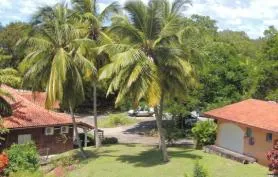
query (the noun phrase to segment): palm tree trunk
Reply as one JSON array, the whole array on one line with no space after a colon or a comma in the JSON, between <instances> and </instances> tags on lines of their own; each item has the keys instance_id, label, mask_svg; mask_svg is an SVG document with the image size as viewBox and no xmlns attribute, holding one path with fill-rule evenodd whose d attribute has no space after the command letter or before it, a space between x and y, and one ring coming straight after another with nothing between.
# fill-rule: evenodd
<instances>
[{"instance_id":1,"label":"palm tree trunk","mask_svg":"<svg viewBox=\"0 0 278 177\"><path fill-rule=\"evenodd\" d=\"M75 137L77 141L78 146L81 152L81 154L83 158L87 158L87 157L84 150L83 151L83 147L82 147L79 135L77 126L74 114L73 109L71 105L71 103L69 107L70 109L70 113L72 118L73 124L73 126L75 134L76 137Z\"/></svg>"},{"instance_id":2,"label":"palm tree trunk","mask_svg":"<svg viewBox=\"0 0 278 177\"><path fill-rule=\"evenodd\" d=\"M168 157L166 145L165 138L165 131L162 126L162 122L163 106L164 99L164 95L162 92L160 103L159 110L158 107L155 107L155 112L156 122L158 130L159 136L159 149L160 149L162 153L163 159L164 162L168 162L169 161L169 157Z\"/></svg>"},{"instance_id":3,"label":"palm tree trunk","mask_svg":"<svg viewBox=\"0 0 278 177\"><path fill-rule=\"evenodd\" d=\"M96 81L93 85L93 91L94 107L93 105L94 109L93 111L94 113L94 128L95 140L95 144L96 148L100 147L101 146L101 142L100 138L98 134L98 130L97 117L97 92Z\"/></svg>"}]
</instances>

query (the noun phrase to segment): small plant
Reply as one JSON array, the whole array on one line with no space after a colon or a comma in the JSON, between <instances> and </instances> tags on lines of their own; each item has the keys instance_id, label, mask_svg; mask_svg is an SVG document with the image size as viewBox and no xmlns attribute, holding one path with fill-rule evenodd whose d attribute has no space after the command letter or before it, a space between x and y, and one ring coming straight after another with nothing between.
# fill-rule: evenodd
<instances>
[{"instance_id":1,"label":"small plant","mask_svg":"<svg viewBox=\"0 0 278 177\"><path fill-rule=\"evenodd\" d=\"M203 165L202 165L198 162L196 162L194 169L193 177L206 177L210 176L208 175L208 171L205 169Z\"/></svg>"},{"instance_id":2,"label":"small plant","mask_svg":"<svg viewBox=\"0 0 278 177\"><path fill-rule=\"evenodd\" d=\"M195 164L193 173L193 177L209 177L208 171L205 169L203 165L202 165L197 161ZM189 177L188 174L184 174L184 177Z\"/></svg>"},{"instance_id":3,"label":"small plant","mask_svg":"<svg viewBox=\"0 0 278 177\"><path fill-rule=\"evenodd\" d=\"M21 171L26 171L24 170L31 171L36 171L39 167L39 155L36 148L35 144L32 142L33 143L21 144L14 144L8 149L6 153L7 153L9 160L9 164L5 170L4 169L5 173L7 173Z\"/></svg>"},{"instance_id":4,"label":"small plant","mask_svg":"<svg viewBox=\"0 0 278 177\"><path fill-rule=\"evenodd\" d=\"M216 138L216 134L217 126L213 121L200 121L192 128L192 132L194 139L195 137L196 142L196 146L197 148L201 148L206 145L214 144Z\"/></svg>"},{"instance_id":5,"label":"small plant","mask_svg":"<svg viewBox=\"0 0 278 177\"><path fill-rule=\"evenodd\" d=\"M110 115L106 118L100 120L99 122L99 126L105 128L109 128L125 125L130 125L136 123L136 120L127 116L126 114L112 114Z\"/></svg>"},{"instance_id":6,"label":"small plant","mask_svg":"<svg viewBox=\"0 0 278 177\"><path fill-rule=\"evenodd\" d=\"M102 140L102 144L117 144L118 143L118 139L115 137L107 137Z\"/></svg>"}]
</instances>

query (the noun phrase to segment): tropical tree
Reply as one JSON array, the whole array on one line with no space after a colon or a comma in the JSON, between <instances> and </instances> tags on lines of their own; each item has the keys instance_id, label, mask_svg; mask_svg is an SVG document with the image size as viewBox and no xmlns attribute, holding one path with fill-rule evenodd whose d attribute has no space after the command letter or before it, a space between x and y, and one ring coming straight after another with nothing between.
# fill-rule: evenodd
<instances>
[{"instance_id":1,"label":"tropical tree","mask_svg":"<svg viewBox=\"0 0 278 177\"><path fill-rule=\"evenodd\" d=\"M74 113L74 108L83 101L84 97L82 78L85 74L90 76L93 72L94 68L91 63L83 56L84 46L88 44L88 39L84 39L87 35L87 25L74 18L73 12L65 7L64 5L58 4L46 12L44 7L37 17L37 24L33 27L34 35L25 40L24 43L27 47L28 55L21 64L20 67L23 71L27 70L24 77L24 84L29 87L31 87L35 90L46 88L47 97L46 102L46 108L50 109L56 101L60 101L64 105L70 110L77 142L84 157L86 157L81 145ZM27 66L32 66L29 68L24 68Z\"/></svg>"},{"instance_id":2,"label":"tropical tree","mask_svg":"<svg viewBox=\"0 0 278 177\"><path fill-rule=\"evenodd\" d=\"M0 118L8 115L11 115L12 111L11 107L8 102L4 99L4 97L8 97L8 98L12 99L12 95L7 92L3 89L0 88Z\"/></svg>"},{"instance_id":3,"label":"tropical tree","mask_svg":"<svg viewBox=\"0 0 278 177\"><path fill-rule=\"evenodd\" d=\"M74 5L74 9L78 12L82 19L86 20L90 25L88 38L94 41L95 45L91 47L98 47L106 43L111 41L110 37L106 34L105 35L104 29L103 31L105 21L114 13L118 13L119 11L119 5L116 1L110 4L100 12L98 11L97 4L97 0L72 0L72 4ZM94 125L95 143L96 147L100 147L101 143L100 139L98 135L97 112L97 92L98 76L94 75L93 79L92 77L93 83L93 107L94 121ZM92 51L94 50L89 50L87 53L87 58L91 58L90 59L98 71L105 63L106 58L104 54L98 54L94 52Z\"/></svg>"},{"instance_id":4,"label":"tropical tree","mask_svg":"<svg viewBox=\"0 0 278 177\"><path fill-rule=\"evenodd\" d=\"M107 51L110 55L111 59L111 63L107 65L101 70L100 79L108 79L112 77L108 92L110 94L118 90L118 95L115 103L118 104L127 98L132 100L136 107L141 99L147 100L150 106L154 106L155 110L156 121L160 139L159 146L162 152L165 163L169 160L166 148L164 130L162 126L163 108L165 98L180 94L186 92L187 88L193 83L193 75L192 68L183 50L180 49L178 41L180 32L182 13L189 3L187 0L174 0L172 4L167 0L150 0L148 4L145 4L140 0L134 1L127 1L124 7L128 14L128 17L119 15L112 18L112 24L110 31L115 33L119 37L114 44L104 46L100 48Z\"/></svg>"}]
</instances>

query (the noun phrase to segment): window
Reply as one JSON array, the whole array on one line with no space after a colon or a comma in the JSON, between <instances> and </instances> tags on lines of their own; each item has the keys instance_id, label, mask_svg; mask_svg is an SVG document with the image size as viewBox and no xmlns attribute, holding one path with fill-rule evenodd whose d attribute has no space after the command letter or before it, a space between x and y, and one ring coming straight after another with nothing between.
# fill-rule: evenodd
<instances>
[{"instance_id":1,"label":"window","mask_svg":"<svg viewBox=\"0 0 278 177\"><path fill-rule=\"evenodd\" d=\"M24 134L22 135L18 135L18 144L25 144L26 143L31 142L31 134Z\"/></svg>"},{"instance_id":2,"label":"window","mask_svg":"<svg viewBox=\"0 0 278 177\"><path fill-rule=\"evenodd\" d=\"M247 128L246 133L246 137L253 137L253 133L251 128Z\"/></svg>"},{"instance_id":3,"label":"window","mask_svg":"<svg viewBox=\"0 0 278 177\"><path fill-rule=\"evenodd\" d=\"M45 128L45 135L53 135L54 133L54 127L49 127Z\"/></svg>"},{"instance_id":4,"label":"window","mask_svg":"<svg viewBox=\"0 0 278 177\"><path fill-rule=\"evenodd\" d=\"M272 142L272 133L267 133L266 136L266 141L268 142Z\"/></svg>"},{"instance_id":5,"label":"window","mask_svg":"<svg viewBox=\"0 0 278 177\"><path fill-rule=\"evenodd\" d=\"M65 134L69 132L69 127L67 126L62 126L61 129L61 134Z\"/></svg>"}]
</instances>

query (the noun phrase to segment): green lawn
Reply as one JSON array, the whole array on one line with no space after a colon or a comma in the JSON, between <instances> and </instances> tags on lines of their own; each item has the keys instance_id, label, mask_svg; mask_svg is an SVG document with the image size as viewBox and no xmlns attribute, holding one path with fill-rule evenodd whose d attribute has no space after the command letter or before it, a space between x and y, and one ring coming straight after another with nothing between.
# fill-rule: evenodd
<instances>
[{"instance_id":1,"label":"green lawn","mask_svg":"<svg viewBox=\"0 0 278 177\"><path fill-rule=\"evenodd\" d=\"M165 164L161 163L161 157L158 151L149 146L135 145L114 145L110 146L107 146L100 149L90 148L87 149L87 153L91 156L89 160L82 161L78 168L68 174L67 176L74 177L183 177L185 173L192 174L194 163L198 158L201 163L205 165L211 176L209 177L264 177L268 172L266 168L256 164L246 165L214 155L204 153L199 150L184 148L169 148L168 150L171 157L171 161Z\"/></svg>"},{"instance_id":2,"label":"green lawn","mask_svg":"<svg viewBox=\"0 0 278 177\"><path fill-rule=\"evenodd\" d=\"M112 128L120 126L131 125L137 123L136 119L130 117L125 113L119 113L115 114L111 114L105 118L101 119L100 119L98 123L100 128Z\"/></svg>"}]
</instances>

